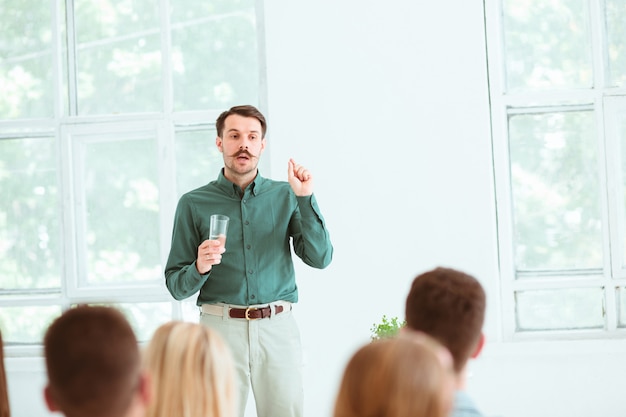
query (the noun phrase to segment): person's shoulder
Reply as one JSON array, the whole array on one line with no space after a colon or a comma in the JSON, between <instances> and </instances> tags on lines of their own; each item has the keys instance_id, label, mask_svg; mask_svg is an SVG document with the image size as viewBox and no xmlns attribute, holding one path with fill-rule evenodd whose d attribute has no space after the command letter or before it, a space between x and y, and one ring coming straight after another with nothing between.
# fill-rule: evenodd
<instances>
[{"instance_id":1,"label":"person's shoulder","mask_svg":"<svg viewBox=\"0 0 626 417\"><path fill-rule=\"evenodd\" d=\"M474 402L471 398L465 391L460 390L455 393L455 397L453 410L449 417L483 417L483 415L476 406Z\"/></svg>"},{"instance_id":2,"label":"person's shoulder","mask_svg":"<svg viewBox=\"0 0 626 417\"><path fill-rule=\"evenodd\" d=\"M184 192L179 199L179 205L190 204L194 204L202 200L202 198L207 196L207 194L211 194L215 189L216 187L215 180L206 184L191 190Z\"/></svg>"}]
</instances>

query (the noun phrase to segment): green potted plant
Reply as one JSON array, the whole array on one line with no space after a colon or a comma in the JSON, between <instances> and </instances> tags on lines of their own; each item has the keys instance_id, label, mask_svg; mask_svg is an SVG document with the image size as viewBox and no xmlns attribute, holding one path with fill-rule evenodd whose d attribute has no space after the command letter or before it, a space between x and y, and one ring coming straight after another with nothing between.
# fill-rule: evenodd
<instances>
[{"instance_id":1,"label":"green potted plant","mask_svg":"<svg viewBox=\"0 0 626 417\"><path fill-rule=\"evenodd\" d=\"M385 315L383 315L380 323L374 323L370 330L371 332L370 338L373 341L384 338L392 337L396 335L400 329L406 325L406 320L399 321L401 320L397 317L389 318Z\"/></svg>"}]
</instances>

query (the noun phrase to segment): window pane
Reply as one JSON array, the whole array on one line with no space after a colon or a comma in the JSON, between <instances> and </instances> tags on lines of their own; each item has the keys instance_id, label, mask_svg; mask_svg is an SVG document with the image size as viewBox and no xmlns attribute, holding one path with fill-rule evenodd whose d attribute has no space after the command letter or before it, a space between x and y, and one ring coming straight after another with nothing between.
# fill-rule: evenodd
<instances>
[{"instance_id":1,"label":"window pane","mask_svg":"<svg viewBox=\"0 0 626 417\"><path fill-rule=\"evenodd\" d=\"M125 316L133 328L137 337L140 342L145 342L150 340L156 328L162 324L171 320L172 314L172 302L161 302L153 303L148 302L144 303L126 303L106 304L106 305L119 309Z\"/></svg>"},{"instance_id":2,"label":"window pane","mask_svg":"<svg viewBox=\"0 0 626 417\"><path fill-rule=\"evenodd\" d=\"M604 329L603 298L603 288L579 288L577 289L519 291L515 293L517 316L517 331L558 330L589 329Z\"/></svg>"},{"instance_id":3,"label":"window pane","mask_svg":"<svg viewBox=\"0 0 626 417\"><path fill-rule=\"evenodd\" d=\"M549 89L575 87L591 87L593 78L587 4L585 0L503 0L503 16L505 51L505 65L508 91Z\"/></svg>"},{"instance_id":4,"label":"window pane","mask_svg":"<svg viewBox=\"0 0 626 417\"><path fill-rule=\"evenodd\" d=\"M38 344L42 343L43 337L48 327L54 319L60 315L62 310L60 306L29 306L9 307L5 306L0 309L0 328L4 342L7 344Z\"/></svg>"},{"instance_id":5,"label":"window pane","mask_svg":"<svg viewBox=\"0 0 626 417\"><path fill-rule=\"evenodd\" d=\"M259 76L255 0L190 0L183 2L172 2L172 56L174 103L174 110L224 109L236 104L249 103L254 104L258 102Z\"/></svg>"},{"instance_id":6,"label":"window pane","mask_svg":"<svg viewBox=\"0 0 626 417\"><path fill-rule=\"evenodd\" d=\"M200 312L199 308L196 303L198 297L198 293L197 293L186 299L181 301L182 321L199 322Z\"/></svg>"},{"instance_id":7,"label":"window pane","mask_svg":"<svg viewBox=\"0 0 626 417\"><path fill-rule=\"evenodd\" d=\"M177 190L179 197L186 192L206 184L211 181L217 178L219 172L223 165L223 159L215 144L216 132L214 128L203 130L177 131L175 141L176 164Z\"/></svg>"},{"instance_id":8,"label":"window pane","mask_svg":"<svg viewBox=\"0 0 626 417\"><path fill-rule=\"evenodd\" d=\"M87 279L89 284L101 284L115 282L135 283L139 281L160 279L162 275L159 253L159 199L156 138L129 140L114 140L89 143L85 145L84 170L82 178L85 189L85 217L87 256Z\"/></svg>"},{"instance_id":9,"label":"window pane","mask_svg":"<svg viewBox=\"0 0 626 417\"><path fill-rule=\"evenodd\" d=\"M598 158L595 140L593 112L569 112L548 114L511 116L509 120L510 159L515 237L515 254L517 270L552 270L601 268L603 264L601 211Z\"/></svg>"},{"instance_id":10,"label":"window pane","mask_svg":"<svg viewBox=\"0 0 626 417\"><path fill-rule=\"evenodd\" d=\"M623 0L606 0L605 7L606 12L608 43L608 48L610 75L609 86L619 86L624 87L626 84L626 25L623 24L626 20L626 10Z\"/></svg>"},{"instance_id":11,"label":"window pane","mask_svg":"<svg viewBox=\"0 0 626 417\"><path fill-rule=\"evenodd\" d=\"M57 182L55 141L51 138L41 139L13 139L0 141L0 286L4 290L55 288L60 288L61 264L59 196Z\"/></svg>"},{"instance_id":12,"label":"window pane","mask_svg":"<svg viewBox=\"0 0 626 417\"><path fill-rule=\"evenodd\" d=\"M0 119L19 118L50 117L54 115L53 98L54 89L53 76L54 62L52 52L53 41L51 28L52 20L51 2L43 2L31 0L15 1L2 0L0 4L2 15L0 22L0 92Z\"/></svg>"},{"instance_id":13,"label":"window pane","mask_svg":"<svg viewBox=\"0 0 626 417\"><path fill-rule=\"evenodd\" d=\"M105 2L94 0L75 0L76 20L78 110L80 114L124 113L158 111L162 110L161 37L160 30L159 3L151 0L113 0Z\"/></svg>"},{"instance_id":14,"label":"window pane","mask_svg":"<svg viewBox=\"0 0 626 417\"><path fill-rule=\"evenodd\" d=\"M622 192L621 196L622 202L622 209L620 214L623 216L626 215L626 111L622 111L615 114L616 120L616 132L619 137L615 139L620 143L621 169L621 178L619 181L622 186ZM622 238L622 248L626 249L626 230L623 230L626 225L626 221L622 218L620 234ZM621 266L622 268L626 267L626 253L621 253Z\"/></svg>"}]
</instances>

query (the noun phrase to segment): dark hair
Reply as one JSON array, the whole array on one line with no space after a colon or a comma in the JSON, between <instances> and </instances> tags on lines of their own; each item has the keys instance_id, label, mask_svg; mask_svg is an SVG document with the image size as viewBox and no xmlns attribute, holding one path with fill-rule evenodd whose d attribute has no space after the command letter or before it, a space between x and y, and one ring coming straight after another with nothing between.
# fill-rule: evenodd
<instances>
[{"instance_id":1,"label":"dark hair","mask_svg":"<svg viewBox=\"0 0 626 417\"><path fill-rule=\"evenodd\" d=\"M256 107L249 105L242 105L233 107L226 111L220 114L216 121L217 136L222 137L225 121L227 117L234 114L245 117L249 117L256 118L260 122L262 129L262 138L264 138L266 133L267 127L266 121L263 115Z\"/></svg>"},{"instance_id":2,"label":"dark hair","mask_svg":"<svg viewBox=\"0 0 626 417\"><path fill-rule=\"evenodd\" d=\"M446 268L437 268L417 276L414 280L406 300L406 307L405 311L407 327L430 335L447 347L453 357L455 371L460 372L474 352L477 347L481 337L486 307L486 294L481 284L472 276L457 270Z\"/></svg>"},{"instance_id":3,"label":"dark hair","mask_svg":"<svg viewBox=\"0 0 626 417\"><path fill-rule=\"evenodd\" d=\"M6 372L4 364L4 348L3 344L2 335L0 331L0 417L10 417L10 410L8 392L8 388L6 376Z\"/></svg>"},{"instance_id":4,"label":"dark hair","mask_svg":"<svg viewBox=\"0 0 626 417\"><path fill-rule=\"evenodd\" d=\"M141 362L139 348L135 334L123 314L114 308L99 306L86 306L82 305L68 310L51 324L44 337L44 348L48 379L48 391L57 406L65 415L103 417L123 415L130 405L139 383Z\"/></svg>"}]
</instances>

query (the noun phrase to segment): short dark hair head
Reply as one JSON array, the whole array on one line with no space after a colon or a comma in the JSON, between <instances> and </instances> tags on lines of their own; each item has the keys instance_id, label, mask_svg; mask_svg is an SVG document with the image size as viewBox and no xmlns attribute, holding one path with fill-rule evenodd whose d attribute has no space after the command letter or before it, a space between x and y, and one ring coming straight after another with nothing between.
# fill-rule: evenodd
<instances>
[{"instance_id":1,"label":"short dark hair head","mask_svg":"<svg viewBox=\"0 0 626 417\"><path fill-rule=\"evenodd\" d=\"M122 313L112 307L94 306L78 306L65 312L50 325L44 337L44 349L48 378L48 391L56 405L67 417L106 417L123 415L129 407L139 384L141 371L140 352L136 337L130 325Z\"/></svg>"},{"instance_id":2,"label":"short dark hair head","mask_svg":"<svg viewBox=\"0 0 626 417\"><path fill-rule=\"evenodd\" d=\"M216 124L217 136L222 137L225 125L225 121L228 116L234 115L238 115L244 117L249 117L256 118L260 122L262 129L262 138L265 138L267 127L266 121L263 115L256 107L249 105L241 105L239 106L235 106L226 111L222 112L216 120Z\"/></svg>"},{"instance_id":3,"label":"short dark hair head","mask_svg":"<svg viewBox=\"0 0 626 417\"><path fill-rule=\"evenodd\" d=\"M486 306L486 294L480 282L472 276L457 270L440 267L417 276L414 280L406 300L406 307L405 311L407 327L430 335L447 347L453 357L455 371L460 372L463 368L478 346L481 338Z\"/></svg>"}]
</instances>

